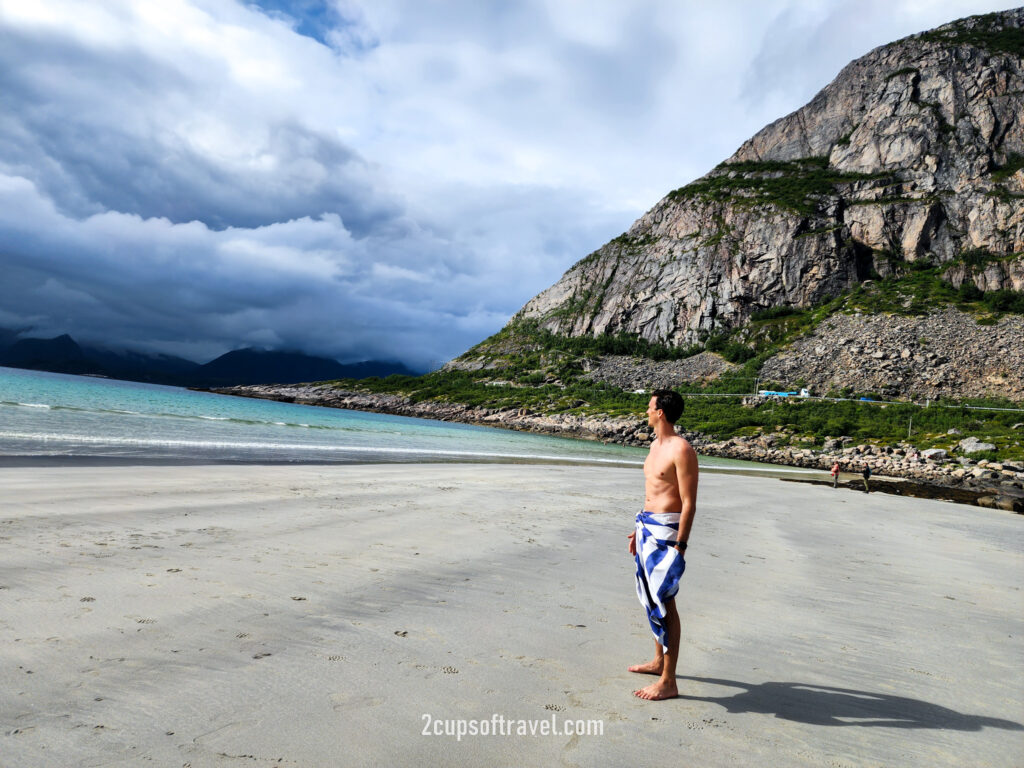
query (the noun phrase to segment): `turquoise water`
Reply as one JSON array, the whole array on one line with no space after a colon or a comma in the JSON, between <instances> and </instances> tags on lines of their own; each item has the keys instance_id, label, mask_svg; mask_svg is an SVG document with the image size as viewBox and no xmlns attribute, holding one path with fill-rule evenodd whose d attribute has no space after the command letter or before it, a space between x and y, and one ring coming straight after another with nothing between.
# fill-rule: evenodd
<instances>
[{"instance_id":1,"label":"turquoise water","mask_svg":"<svg viewBox=\"0 0 1024 768\"><path fill-rule=\"evenodd\" d=\"M5 368L0 368L0 456L80 456L133 457L176 460L386 462L533 460L641 465L645 450L436 421L227 396L151 384Z\"/></svg>"},{"instance_id":2,"label":"turquoise water","mask_svg":"<svg viewBox=\"0 0 1024 768\"><path fill-rule=\"evenodd\" d=\"M0 457L23 456L134 458L177 461L308 462L367 463L392 462L473 461L565 462L641 466L647 449L634 448L437 421L211 394L174 387L0 367ZM701 456L702 468L768 471L764 465Z\"/></svg>"}]
</instances>

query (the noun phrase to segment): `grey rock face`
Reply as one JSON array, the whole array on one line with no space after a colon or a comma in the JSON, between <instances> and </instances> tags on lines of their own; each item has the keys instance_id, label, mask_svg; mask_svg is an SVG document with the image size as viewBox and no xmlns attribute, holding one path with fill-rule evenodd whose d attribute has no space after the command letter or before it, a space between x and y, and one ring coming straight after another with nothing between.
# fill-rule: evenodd
<instances>
[{"instance_id":1,"label":"grey rock face","mask_svg":"<svg viewBox=\"0 0 1024 768\"><path fill-rule=\"evenodd\" d=\"M573 266L562 279L526 304L516 317L538 319L548 330L565 335L629 332L655 342L685 347L712 331L744 324L756 310L785 305L807 306L840 293L877 272L884 276L920 260L950 265L945 276L957 285L970 280L983 290L1024 290L1024 170L1015 169L1024 150L1024 64L1019 55L1002 50L985 35L1004 28L1024 36L1024 8L968 19L886 45L851 63L806 106L762 129L722 165L703 178L666 196L625 233ZM999 258L974 267L959 257L977 248Z\"/></svg>"}]
</instances>

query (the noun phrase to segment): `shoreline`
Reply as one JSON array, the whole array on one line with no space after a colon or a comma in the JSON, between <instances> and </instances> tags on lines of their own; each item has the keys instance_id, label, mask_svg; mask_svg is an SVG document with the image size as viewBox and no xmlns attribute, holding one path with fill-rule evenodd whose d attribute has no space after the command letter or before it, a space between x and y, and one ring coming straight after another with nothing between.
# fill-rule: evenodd
<instances>
[{"instance_id":1,"label":"shoreline","mask_svg":"<svg viewBox=\"0 0 1024 768\"><path fill-rule=\"evenodd\" d=\"M908 443L880 447L836 439L830 451L775 446L777 436L736 437L716 442L699 433L684 433L700 455L746 461L772 466L800 468L828 472L837 461L843 474L858 474L865 464L871 466L873 478L899 479L911 483L890 491L890 484L878 483L879 490L903 495L902 490L914 487L918 497L945 500L1024 514L1024 466L985 461L921 458ZM569 414L544 415L528 409L487 409L455 403L424 401L414 403L403 396L342 390L323 384L295 384L291 385L255 385L197 389L210 393L461 423L609 443L633 447L647 447L651 439L645 425L637 419L586 417Z\"/></svg>"},{"instance_id":2,"label":"shoreline","mask_svg":"<svg viewBox=\"0 0 1024 768\"><path fill-rule=\"evenodd\" d=\"M539 457L450 457L430 455L420 459L383 461L363 460L240 458L195 458L134 456L25 454L21 455L0 455L0 468L95 467L200 467L208 466L325 467L372 467L443 465L475 465L577 467L627 469L639 470L643 463L611 459ZM779 479L796 479L795 475L802 474L815 477L799 478L811 482L821 482L816 470L768 465L762 467L701 465L701 471L707 473L719 473Z\"/></svg>"}]
</instances>

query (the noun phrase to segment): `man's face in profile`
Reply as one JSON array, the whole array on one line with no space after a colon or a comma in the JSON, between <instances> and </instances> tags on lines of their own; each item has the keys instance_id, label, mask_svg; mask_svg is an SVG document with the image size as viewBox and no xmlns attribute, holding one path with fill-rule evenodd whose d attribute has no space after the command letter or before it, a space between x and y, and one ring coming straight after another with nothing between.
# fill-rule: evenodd
<instances>
[{"instance_id":1,"label":"man's face in profile","mask_svg":"<svg viewBox=\"0 0 1024 768\"><path fill-rule=\"evenodd\" d=\"M657 398L653 395L649 402L647 411L648 421L648 425L652 428L656 426L658 419L657 415L660 409L657 406Z\"/></svg>"}]
</instances>

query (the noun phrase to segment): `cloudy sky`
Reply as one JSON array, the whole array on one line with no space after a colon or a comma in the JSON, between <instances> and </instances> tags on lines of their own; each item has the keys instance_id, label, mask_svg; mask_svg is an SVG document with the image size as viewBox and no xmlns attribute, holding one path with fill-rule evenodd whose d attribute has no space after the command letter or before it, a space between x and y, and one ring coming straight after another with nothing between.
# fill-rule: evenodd
<instances>
[{"instance_id":1,"label":"cloudy sky","mask_svg":"<svg viewBox=\"0 0 1024 768\"><path fill-rule=\"evenodd\" d=\"M959 17L1015 5L981 0L445 0L0 0L0 325L138 350L171 353L202 362L242 346L301 350L342 360L397 359L422 369L449 359L500 328L525 301L554 282L573 263L625 229L667 192L705 173L763 125L801 106L850 60L881 44Z\"/></svg>"}]
</instances>

